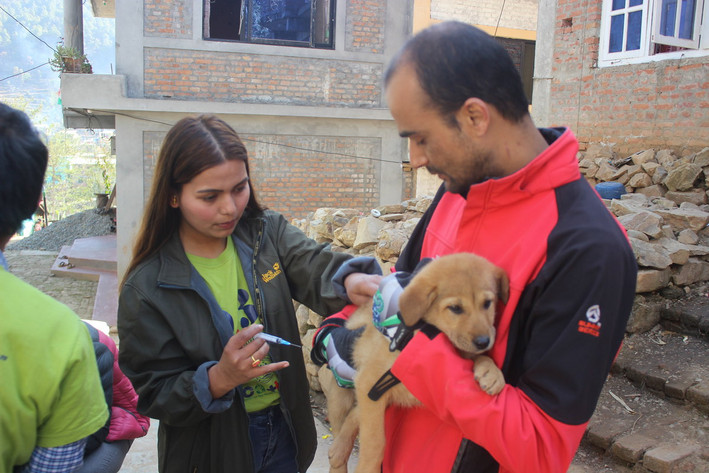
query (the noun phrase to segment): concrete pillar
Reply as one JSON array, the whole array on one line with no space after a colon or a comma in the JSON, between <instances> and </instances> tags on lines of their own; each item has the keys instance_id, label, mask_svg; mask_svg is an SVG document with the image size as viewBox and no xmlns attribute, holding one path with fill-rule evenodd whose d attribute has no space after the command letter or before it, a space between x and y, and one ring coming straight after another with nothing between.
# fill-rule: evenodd
<instances>
[{"instance_id":1,"label":"concrete pillar","mask_svg":"<svg viewBox=\"0 0 709 473\"><path fill-rule=\"evenodd\" d=\"M83 21L82 0L64 0L64 46L78 50L82 55L84 52L83 29Z\"/></svg>"},{"instance_id":2,"label":"concrete pillar","mask_svg":"<svg viewBox=\"0 0 709 473\"><path fill-rule=\"evenodd\" d=\"M535 62L533 80L532 116L536 125L542 127L557 125L551 115L550 95L551 91L553 59L554 55L554 43L556 0L539 0L538 11L537 36L535 51Z\"/></svg>"}]
</instances>

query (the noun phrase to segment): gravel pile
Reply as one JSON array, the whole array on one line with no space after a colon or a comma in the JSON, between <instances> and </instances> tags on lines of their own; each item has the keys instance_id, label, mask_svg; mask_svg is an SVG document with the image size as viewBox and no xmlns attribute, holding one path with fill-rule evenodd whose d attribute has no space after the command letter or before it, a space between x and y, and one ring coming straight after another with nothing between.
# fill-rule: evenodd
<instances>
[{"instance_id":1,"label":"gravel pile","mask_svg":"<svg viewBox=\"0 0 709 473\"><path fill-rule=\"evenodd\" d=\"M5 248L9 250L34 250L59 251L64 246L71 246L75 239L97 236L107 235L115 232L114 220L116 210L107 211L96 209L89 209L57 221L25 238L11 243Z\"/></svg>"}]
</instances>

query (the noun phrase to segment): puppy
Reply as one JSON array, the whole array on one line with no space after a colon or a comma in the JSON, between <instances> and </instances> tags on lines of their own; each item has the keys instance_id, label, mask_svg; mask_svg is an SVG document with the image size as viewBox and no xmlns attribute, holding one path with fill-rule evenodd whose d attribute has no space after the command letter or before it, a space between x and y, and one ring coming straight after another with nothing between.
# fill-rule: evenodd
<instances>
[{"instance_id":1,"label":"puppy","mask_svg":"<svg viewBox=\"0 0 709 473\"><path fill-rule=\"evenodd\" d=\"M474 373L481 388L493 396L501 391L505 383L502 373L490 357L480 355L492 347L495 337L495 308L498 299L508 302L509 284L505 271L481 257L470 253L458 253L437 258L420 270L402 292L399 301L400 314L405 326L412 327L422 320L435 326L445 334L463 357L475 360ZM398 354L389 350L390 340L375 328L372 322L372 304L359 308L346 323L347 328L354 329L364 326L365 330L354 346L353 356L356 372L353 390L338 387L329 368L324 367L318 372L327 402L329 419L333 429L334 441L329 450L330 471L334 473L346 473L348 461L358 433L360 450L356 473L380 472L385 448L384 413L388 405L411 407L420 404L406 388L388 373ZM379 397L376 401L371 398L370 392L376 383Z\"/></svg>"}]
</instances>

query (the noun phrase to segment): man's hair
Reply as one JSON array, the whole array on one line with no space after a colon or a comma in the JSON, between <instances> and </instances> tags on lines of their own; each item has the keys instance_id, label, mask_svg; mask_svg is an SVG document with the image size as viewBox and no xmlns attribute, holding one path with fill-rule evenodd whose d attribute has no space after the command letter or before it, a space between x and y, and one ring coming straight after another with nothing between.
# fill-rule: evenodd
<instances>
[{"instance_id":1,"label":"man's hair","mask_svg":"<svg viewBox=\"0 0 709 473\"><path fill-rule=\"evenodd\" d=\"M500 43L488 34L470 25L461 22L449 21L434 25L422 31L409 40L392 60L385 74L385 86L400 66L410 64L415 71L420 85L434 107L446 118L455 123L454 114L468 98L475 97L495 107L500 114L509 121L518 122L528 113L528 103L519 73L508 53Z\"/></svg>"},{"instance_id":2,"label":"man's hair","mask_svg":"<svg viewBox=\"0 0 709 473\"><path fill-rule=\"evenodd\" d=\"M31 217L37 208L41 193L48 160L48 150L26 114L0 102L0 237L7 237L13 235L21 226L23 221Z\"/></svg>"}]
</instances>

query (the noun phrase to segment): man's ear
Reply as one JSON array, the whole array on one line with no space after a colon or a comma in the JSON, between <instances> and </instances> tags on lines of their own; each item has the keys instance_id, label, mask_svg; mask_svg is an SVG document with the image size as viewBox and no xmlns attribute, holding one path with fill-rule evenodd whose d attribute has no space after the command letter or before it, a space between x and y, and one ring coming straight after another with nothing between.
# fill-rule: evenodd
<instances>
[{"instance_id":1,"label":"man's ear","mask_svg":"<svg viewBox=\"0 0 709 473\"><path fill-rule=\"evenodd\" d=\"M457 118L462 127L476 136L481 136L485 134L488 128L490 120L490 114L489 105L482 100L476 97L471 97L466 100L457 113Z\"/></svg>"}]
</instances>

